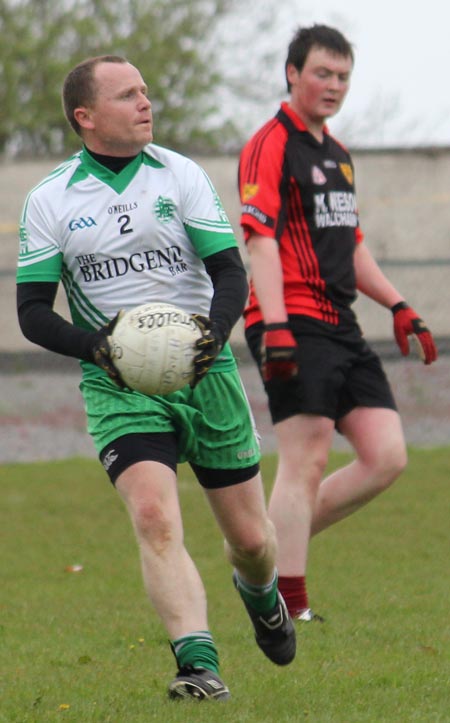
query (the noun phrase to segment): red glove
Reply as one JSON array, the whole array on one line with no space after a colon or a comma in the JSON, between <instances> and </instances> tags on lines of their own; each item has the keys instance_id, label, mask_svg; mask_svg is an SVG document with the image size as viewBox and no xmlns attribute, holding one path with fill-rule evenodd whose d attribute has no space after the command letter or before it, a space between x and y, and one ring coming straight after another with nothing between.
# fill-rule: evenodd
<instances>
[{"instance_id":1,"label":"red glove","mask_svg":"<svg viewBox=\"0 0 450 723\"><path fill-rule=\"evenodd\" d=\"M261 370L264 381L270 381L275 378L284 380L288 380L298 373L298 365L296 359L296 354L297 344L288 326L288 322L266 324L262 340L261 355Z\"/></svg>"},{"instance_id":2,"label":"red glove","mask_svg":"<svg viewBox=\"0 0 450 723\"><path fill-rule=\"evenodd\" d=\"M437 359L437 350L432 335L421 318L417 314L406 302L401 301L390 308L393 314L394 330L395 339L403 356L407 356L410 350L409 345L408 336L413 335L417 340L419 344L419 352L422 359L425 364L430 364Z\"/></svg>"}]
</instances>

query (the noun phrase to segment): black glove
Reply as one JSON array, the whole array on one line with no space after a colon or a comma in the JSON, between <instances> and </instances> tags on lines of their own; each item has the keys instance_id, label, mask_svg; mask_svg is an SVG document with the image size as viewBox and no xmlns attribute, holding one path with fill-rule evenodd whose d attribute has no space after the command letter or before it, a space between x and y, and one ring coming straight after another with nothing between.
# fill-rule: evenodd
<instances>
[{"instance_id":1,"label":"black glove","mask_svg":"<svg viewBox=\"0 0 450 723\"><path fill-rule=\"evenodd\" d=\"M289 328L288 322L266 324L262 340L261 353L261 371L264 381L270 381L274 379L288 380L298 373L298 366L296 358L297 343Z\"/></svg>"},{"instance_id":2,"label":"black glove","mask_svg":"<svg viewBox=\"0 0 450 723\"><path fill-rule=\"evenodd\" d=\"M197 314L192 314L191 316L201 330L202 335L197 341L195 346L198 351L193 361L194 365L194 379L190 386L193 388L202 380L209 370L223 346L224 341L217 325L207 317Z\"/></svg>"},{"instance_id":3,"label":"black glove","mask_svg":"<svg viewBox=\"0 0 450 723\"><path fill-rule=\"evenodd\" d=\"M108 324L100 328L94 335L94 339L91 348L92 359L96 365L103 369L112 380L121 388L125 388L125 385L119 372L112 361L111 354L111 345L109 339L116 325L124 312L121 310Z\"/></svg>"}]
</instances>

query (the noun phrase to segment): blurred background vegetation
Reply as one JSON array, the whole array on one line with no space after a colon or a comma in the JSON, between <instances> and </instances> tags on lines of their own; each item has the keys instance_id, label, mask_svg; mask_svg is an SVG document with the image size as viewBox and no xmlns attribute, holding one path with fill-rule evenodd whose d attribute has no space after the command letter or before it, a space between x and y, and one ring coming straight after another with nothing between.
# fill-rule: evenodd
<instances>
[{"instance_id":1,"label":"blurred background vegetation","mask_svg":"<svg viewBox=\"0 0 450 723\"><path fill-rule=\"evenodd\" d=\"M66 123L61 107L60 94L64 77L75 64L89 56L110 53L124 55L140 70L149 87L155 120L155 142L175 149L206 153L235 147L239 142L239 134L231 119L222 119L215 102L225 81L217 58L218 46L232 41L233 33L217 33L218 24L233 8L235 0L72 0L0 0L0 153L10 157L61 155L79 147L79 140Z\"/></svg>"}]
</instances>

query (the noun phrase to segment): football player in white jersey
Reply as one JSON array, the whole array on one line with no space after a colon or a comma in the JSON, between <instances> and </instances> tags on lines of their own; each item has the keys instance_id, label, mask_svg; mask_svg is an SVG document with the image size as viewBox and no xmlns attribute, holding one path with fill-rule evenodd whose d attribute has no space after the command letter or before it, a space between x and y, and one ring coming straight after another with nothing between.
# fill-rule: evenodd
<instances>
[{"instance_id":1,"label":"football player in white jersey","mask_svg":"<svg viewBox=\"0 0 450 723\"><path fill-rule=\"evenodd\" d=\"M61 165L28 194L21 219L17 287L18 316L23 333L31 341L57 353L79 358L82 369L82 388L90 431L103 465L129 511L139 547L145 588L169 635L179 671L169 687L170 698L227 699L230 691L220 678L217 649L208 626L205 591L198 572L183 543L183 528L177 493L177 462L188 461L202 486L224 536L235 585L251 618L257 643L270 660L284 666L296 656L295 631L277 587L274 531L267 515L259 469L259 448L249 408L227 339L244 306L248 290L245 270L227 216L211 183L202 169L189 159L152 143L152 112L146 84L137 68L120 56L100 56L82 62L68 74L63 87L63 104L67 119L84 144L81 151ZM111 359L108 339L120 311L150 301L174 303L194 316L202 331L195 363L195 384L167 396L146 396L124 387ZM56 313L53 307L59 281L64 285L72 318L70 322Z\"/></svg>"}]
</instances>

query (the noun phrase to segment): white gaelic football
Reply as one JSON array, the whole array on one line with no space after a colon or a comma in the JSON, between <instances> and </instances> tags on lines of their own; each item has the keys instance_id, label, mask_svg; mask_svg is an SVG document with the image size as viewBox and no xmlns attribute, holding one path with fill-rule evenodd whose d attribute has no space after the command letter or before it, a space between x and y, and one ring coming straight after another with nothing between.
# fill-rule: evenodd
<instances>
[{"instance_id":1,"label":"white gaelic football","mask_svg":"<svg viewBox=\"0 0 450 723\"><path fill-rule=\"evenodd\" d=\"M165 395L178 390L193 381L194 375L193 359L195 355L195 342L201 337L201 331L190 314L175 306L163 303L148 303L139 306L123 314L116 325L110 338L112 360L127 386L132 389L150 395Z\"/></svg>"}]
</instances>

